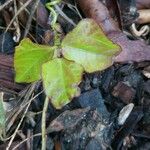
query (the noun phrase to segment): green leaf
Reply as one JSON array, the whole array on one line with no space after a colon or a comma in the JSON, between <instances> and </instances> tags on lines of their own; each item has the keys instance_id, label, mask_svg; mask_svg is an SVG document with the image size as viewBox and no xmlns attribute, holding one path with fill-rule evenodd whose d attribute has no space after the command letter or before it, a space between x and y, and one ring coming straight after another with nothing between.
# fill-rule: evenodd
<instances>
[{"instance_id":1,"label":"green leaf","mask_svg":"<svg viewBox=\"0 0 150 150\"><path fill-rule=\"evenodd\" d=\"M79 91L78 85L80 82L82 77L83 69L80 65L70 61L66 60L62 58L57 58L50 61L42 65L42 72L43 82L46 94L51 100L52 104L58 109L70 102L70 100L74 97L79 95L80 93L80 89Z\"/></svg>"},{"instance_id":2,"label":"green leaf","mask_svg":"<svg viewBox=\"0 0 150 150\"><path fill-rule=\"evenodd\" d=\"M63 55L66 59L75 61L75 62L80 64L84 67L85 71L90 72L90 73L96 71L105 69L111 65L113 61L112 60L113 56L119 52L120 51L120 47L112 42L107 37L103 32L101 28L91 19L85 19L81 21L73 31L68 34L67 34L62 43L62 51Z\"/></svg>"},{"instance_id":3,"label":"green leaf","mask_svg":"<svg viewBox=\"0 0 150 150\"><path fill-rule=\"evenodd\" d=\"M14 65L16 73L15 81L18 82L24 82L28 83L39 80L42 77L40 76L42 64L46 62L51 59L52 59L54 53L55 47L53 47L32 43L32 41L26 38L27 39L23 39L20 43L19 46L16 47L14 59Z\"/></svg>"}]
</instances>

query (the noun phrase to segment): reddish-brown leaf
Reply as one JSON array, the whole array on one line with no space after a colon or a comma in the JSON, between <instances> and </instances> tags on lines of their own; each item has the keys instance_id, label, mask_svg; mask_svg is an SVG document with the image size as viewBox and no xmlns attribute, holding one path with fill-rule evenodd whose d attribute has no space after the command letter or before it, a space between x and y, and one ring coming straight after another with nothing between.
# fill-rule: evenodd
<instances>
[{"instance_id":1,"label":"reddish-brown leaf","mask_svg":"<svg viewBox=\"0 0 150 150\"><path fill-rule=\"evenodd\" d=\"M138 9L146 9L150 8L150 0L136 0L136 4Z\"/></svg>"},{"instance_id":2,"label":"reddish-brown leaf","mask_svg":"<svg viewBox=\"0 0 150 150\"><path fill-rule=\"evenodd\" d=\"M117 62L128 62L132 61L133 62L150 61L150 46L147 45L143 42L139 40L133 41L128 39L124 33L118 32L113 32L115 33L111 33L108 35L112 40L114 42L121 46L122 50L122 52L118 55L115 57L114 61Z\"/></svg>"}]
</instances>

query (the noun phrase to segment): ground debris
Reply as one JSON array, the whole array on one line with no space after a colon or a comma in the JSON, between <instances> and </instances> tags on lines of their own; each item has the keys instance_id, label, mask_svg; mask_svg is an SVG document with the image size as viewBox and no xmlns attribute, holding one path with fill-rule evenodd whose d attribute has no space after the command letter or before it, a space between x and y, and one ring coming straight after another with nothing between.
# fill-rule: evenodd
<instances>
[{"instance_id":1,"label":"ground debris","mask_svg":"<svg viewBox=\"0 0 150 150\"><path fill-rule=\"evenodd\" d=\"M135 93L135 91L131 86L124 82L118 82L116 86L115 86L113 91L112 94L114 96L119 98L126 104L128 104L132 102L135 96L136 91Z\"/></svg>"},{"instance_id":2,"label":"ground debris","mask_svg":"<svg viewBox=\"0 0 150 150\"><path fill-rule=\"evenodd\" d=\"M60 139L61 147L63 150L71 149L75 150L80 149L89 149L89 148L92 144L96 142L97 144L97 146L99 146L103 149L105 149L110 146L110 142L112 137L112 125L111 123L107 124L103 122L103 119L101 115L96 110L88 109L90 108L86 108L84 109L79 109L71 111L66 111L51 122L47 129L48 132L59 131L61 131L60 135Z\"/></svg>"}]
</instances>

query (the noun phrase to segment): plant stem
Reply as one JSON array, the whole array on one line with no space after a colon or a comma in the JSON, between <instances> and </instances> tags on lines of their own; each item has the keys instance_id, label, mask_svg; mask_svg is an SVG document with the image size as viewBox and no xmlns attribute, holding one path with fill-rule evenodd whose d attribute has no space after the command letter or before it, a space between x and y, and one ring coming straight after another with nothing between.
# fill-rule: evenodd
<instances>
[{"instance_id":1,"label":"plant stem","mask_svg":"<svg viewBox=\"0 0 150 150\"><path fill-rule=\"evenodd\" d=\"M42 123L41 127L42 133L42 146L41 150L46 150L46 114L49 102L49 99L50 98L46 97L44 104L42 116Z\"/></svg>"}]
</instances>

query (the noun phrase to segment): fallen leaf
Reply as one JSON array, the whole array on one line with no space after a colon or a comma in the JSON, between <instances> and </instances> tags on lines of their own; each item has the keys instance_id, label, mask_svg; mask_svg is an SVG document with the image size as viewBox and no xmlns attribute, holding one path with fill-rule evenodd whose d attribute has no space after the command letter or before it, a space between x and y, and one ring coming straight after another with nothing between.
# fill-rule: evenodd
<instances>
[{"instance_id":1,"label":"fallen leaf","mask_svg":"<svg viewBox=\"0 0 150 150\"><path fill-rule=\"evenodd\" d=\"M87 18L91 18L95 20L97 23L103 30L106 36L109 32L110 33L114 31L120 31L119 27L118 29L118 24L116 24L116 20L115 22L111 15L110 14L107 8L103 3L98 0L77 0L77 2L79 6Z\"/></svg>"},{"instance_id":2,"label":"fallen leaf","mask_svg":"<svg viewBox=\"0 0 150 150\"><path fill-rule=\"evenodd\" d=\"M63 106L69 103L73 97L78 96L80 93L80 89L79 91L78 85L80 82L82 77L83 69L80 65L70 61L66 60L62 58L56 58L58 59L53 59L53 60L46 63L42 66L42 74L43 82L46 94L51 100L51 102L55 107L55 108L59 109Z\"/></svg>"},{"instance_id":3,"label":"fallen leaf","mask_svg":"<svg viewBox=\"0 0 150 150\"><path fill-rule=\"evenodd\" d=\"M135 0L136 2L137 8L140 9L146 9L150 8L150 0Z\"/></svg>"},{"instance_id":4,"label":"fallen leaf","mask_svg":"<svg viewBox=\"0 0 150 150\"><path fill-rule=\"evenodd\" d=\"M15 81L18 82L23 82L28 83L39 80L41 78L40 73L41 75L41 68L42 64L46 62L51 59L52 59L54 53L55 47L53 47L42 45L37 44L33 43L28 39L23 39L20 43L16 48L14 59L14 65L16 73Z\"/></svg>"},{"instance_id":5,"label":"fallen leaf","mask_svg":"<svg viewBox=\"0 0 150 150\"><path fill-rule=\"evenodd\" d=\"M137 62L146 61L150 61L150 46L143 42L139 40L134 41L127 38L127 37L124 33L120 32L113 32L115 33L111 33L108 35L112 40L112 41L118 44L122 49L121 53L115 57L114 61L117 62L121 63L130 62Z\"/></svg>"},{"instance_id":6,"label":"fallen leaf","mask_svg":"<svg viewBox=\"0 0 150 150\"><path fill-rule=\"evenodd\" d=\"M63 55L66 59L75 61L76 63L81 64L84 68L86 72L92 72L105 69L111 65L113 64L112 58L120 51L120 47L119 46L115 44L107 38L100 27L98 26L94 20L90 19L84 19L86 20L82 20L73 31L68 34L67 34L62 43L62 51Z\"/></svg>"}]
</instances>

